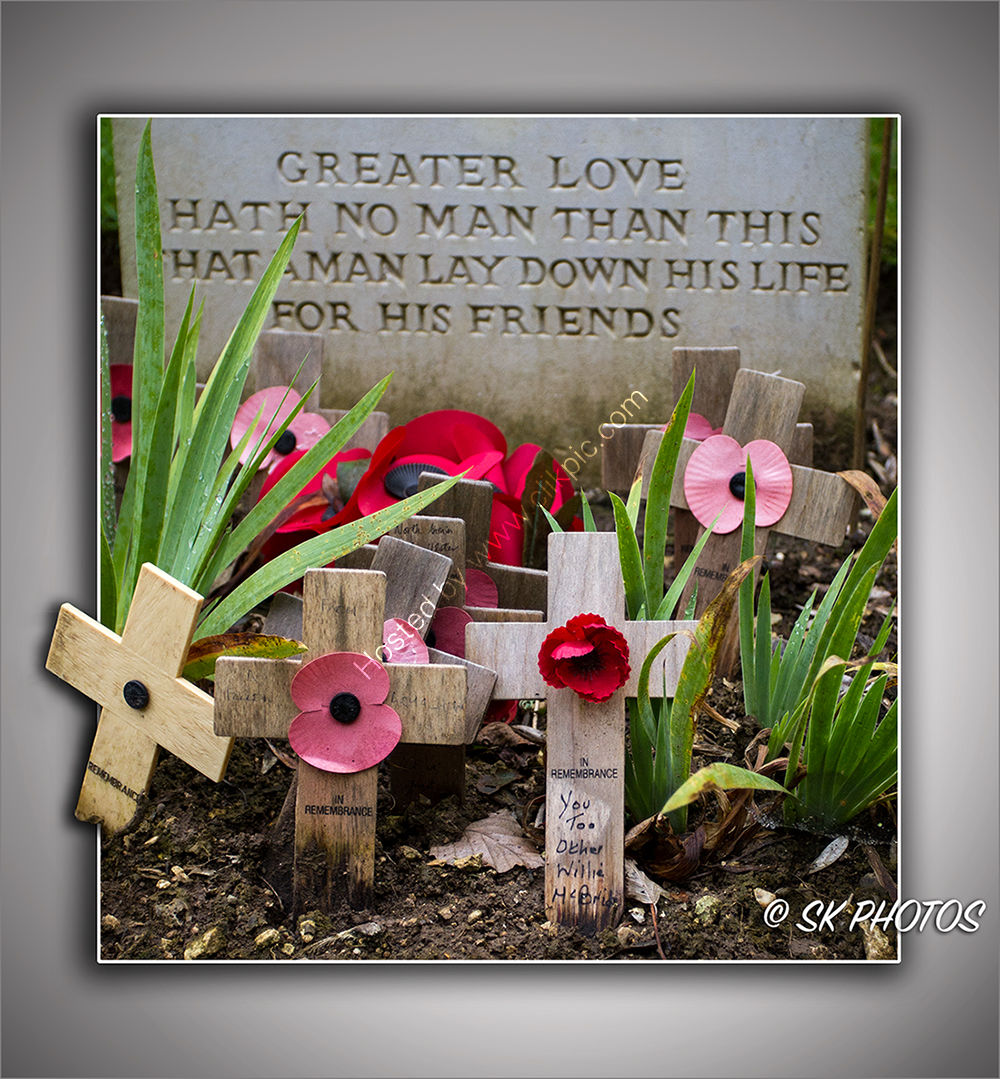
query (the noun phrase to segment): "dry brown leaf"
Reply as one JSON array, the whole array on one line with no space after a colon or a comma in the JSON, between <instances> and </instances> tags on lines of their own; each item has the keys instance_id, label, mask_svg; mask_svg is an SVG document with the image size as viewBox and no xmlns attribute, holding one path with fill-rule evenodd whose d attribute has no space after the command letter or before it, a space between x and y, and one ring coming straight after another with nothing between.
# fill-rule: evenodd
<instances>
[{"instance_id":1,"label":"dry brown leaf","mask_svg":"<svg viewBox=\"0 0 1000 1079\"><path fill-rule=\"evenodd\" d=\"M524 835L520 825L508 810L502 810L468 826L461 839L454 843L432 847L430 853L436 862L454 865L458 859L465 859L480 855L484 864L493 868L500 874L518 866L524 866L531 869L540 868L545 864L542 856Z\"/></svg>"}]
</instances>

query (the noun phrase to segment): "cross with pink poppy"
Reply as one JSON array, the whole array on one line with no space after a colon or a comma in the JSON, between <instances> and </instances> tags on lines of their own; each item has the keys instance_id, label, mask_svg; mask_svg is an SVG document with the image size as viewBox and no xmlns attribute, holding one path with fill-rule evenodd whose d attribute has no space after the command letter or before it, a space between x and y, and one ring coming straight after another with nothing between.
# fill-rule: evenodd
<instances>
[{"instance_id":1,"label":"cross with pink poppy","mask_svg":"<svg viewBox=\"0 0 1000 1079\"><path fill-rule=\"evenodd\" d=\"M739 562L744 498L739 480L744 474L747 451L754 467L756 495L755 555L764 553L770 531L835 546L843 542L854 506L855 490L840 476L788 462L796 436L797 420L805 389L803 383L743 368L735 376L722 433L700 442L685 437L682 443L671 495L671 506L693 512L702 526L708 526L718 513L722 515L702 552L680 604L684 608L696 582L698 589L696 615L700 615L721 588L723 581ZM645 484L663 434L658 431L646 435L641 466ZM719 658L723 668L728 664L724 655Z\"/></svg>"},{"instance_id":2,"label":"cross with pink poppy","mask_svg":"<svg viewBox=\"0 0 1000 1079\"><path fill-rule=\"evenodd\" d=\"M399 742L456 745L465 740L466 671L460 665L381 663L387 575L376 570L307 570L303 582L303 641L309 650L305 660L222 658L216 665L215 731L230 736L288 739L299 757L296 785L293 885L295 910L330 909L344 896L354 907L368 904L373 890L379 764Z\"/></svg>"},{"instance_id":3,"label":"cross with pink poppy","mask_svg":"<svg viewBox=\"0 0 1000 1079\"><path fill-rule=\"evenodd\" d=\"M653 645L670 633L678 634L655 660L649 683L651 695L673 694L690 639L682 630L694 630L695 622L627 621L616 535L604 532L552 533L548 540L548 621L544 623L473 623L466 627L466 657L497 672L496 698L547 698L545 866L545 902L548 919L591 935L616 923L624 910L624 781L626 697L636 696L640 667Z\"/></svg>"}]
</instances>

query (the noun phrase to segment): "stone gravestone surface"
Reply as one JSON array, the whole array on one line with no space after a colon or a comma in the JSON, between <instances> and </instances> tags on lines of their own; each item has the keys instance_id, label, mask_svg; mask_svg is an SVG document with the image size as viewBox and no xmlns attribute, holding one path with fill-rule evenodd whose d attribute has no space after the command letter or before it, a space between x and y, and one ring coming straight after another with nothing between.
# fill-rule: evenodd
<instances>
[{"instance_id":1,"label":"stone gravestone surface","mask_svg":"<svg viewBox=\"0 0 1000 1079\"><path fill-rule=\"evenodd\" d=\"M845 417L854 404L852 365L859 357L864 290L865 120L857 117L155 117L152 136L162 215L168 332L175 331L193 282L206 300L198 373L205 378L283 233L301 213L303 226L266 327L327 334L323 407L348 407L386 373L396 372L382 405L397 424L435 407L480 411L499 425L512 444L537 440L571 463L568 471L596 476L600 441L613 437L613 424L670 414L672 348L724 340L753 358L755 367L804 382L806 413ZM134 297L133 198L136 152L145 117L114 119L124 290Z\"/></svg>"}]
</instances>

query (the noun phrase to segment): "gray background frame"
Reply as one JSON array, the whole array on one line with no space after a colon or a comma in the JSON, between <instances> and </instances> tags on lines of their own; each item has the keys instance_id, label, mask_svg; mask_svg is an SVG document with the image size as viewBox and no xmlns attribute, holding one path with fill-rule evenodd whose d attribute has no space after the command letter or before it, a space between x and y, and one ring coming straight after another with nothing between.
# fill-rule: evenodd
<instances>
[{"instance_id":1,"label":"gray background frame","mask_svg":"<svg viewBox=\"0 0 1000 1079\"><path fill-rule=\"evenodd\" d=\"M998 991L997 744L997 6L992 3L235 3L5 3L2 12L2 627L2 1074L9 1076L221 1076L682 1075L997 1076ZM95 115L99 112L377 112L849 112L902 114L903 598L903 892L906 898L984 898L990 906L978 934L910 934L899 967L614 965L506 967L498 965L97 965L94 958L96 873L94 833L71 817L94 712L41 668L59 602L94 610L93 348ZM947 771L957 746L964 771Z\"/></svg>"}]
</instances>

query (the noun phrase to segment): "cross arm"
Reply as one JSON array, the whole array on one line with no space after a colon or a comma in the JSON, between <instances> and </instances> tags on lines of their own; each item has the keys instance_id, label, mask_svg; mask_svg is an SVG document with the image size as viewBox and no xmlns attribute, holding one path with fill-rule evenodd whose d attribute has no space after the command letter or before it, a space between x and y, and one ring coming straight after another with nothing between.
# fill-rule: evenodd
<instances>
[{"instance_id":1,"label":"cross arm","mask_svg":"<svg viewBox=\"0 0 1000 1079\"><path fill-rule=\"evenodd\" d=\"M472 661L497 671L497 682L493 693L497 699L545 698L551 689L544 681L538 668L538 653L543 641L553 627L548 624L526 623L516 625L509 623L472 623L466 627L466 652ZM634 621L616 626L627 637L630 654L630 674L624 688L625 696L636 696L641 666L652 647L665 636L673 632L676 636L661 652L652 665L649 683L650 695L654 697L675 693L681 668L697 623L693 621L675 622Z\"/></svg>"}]
</instances>

